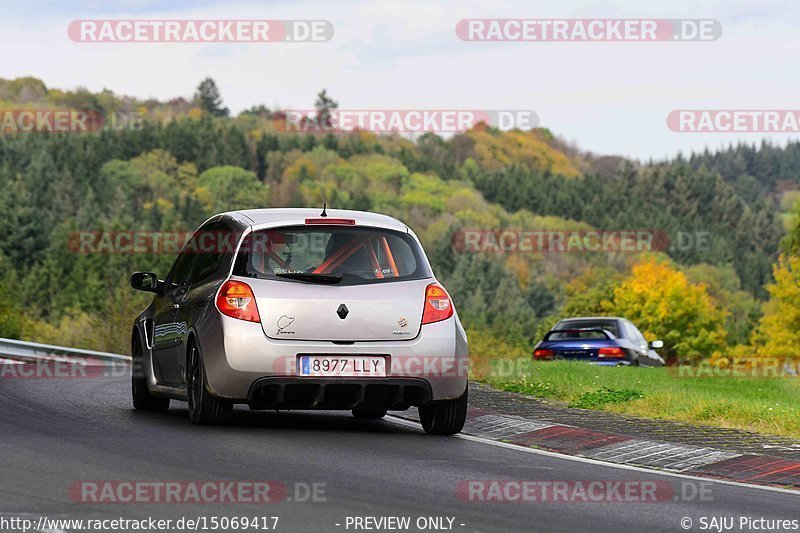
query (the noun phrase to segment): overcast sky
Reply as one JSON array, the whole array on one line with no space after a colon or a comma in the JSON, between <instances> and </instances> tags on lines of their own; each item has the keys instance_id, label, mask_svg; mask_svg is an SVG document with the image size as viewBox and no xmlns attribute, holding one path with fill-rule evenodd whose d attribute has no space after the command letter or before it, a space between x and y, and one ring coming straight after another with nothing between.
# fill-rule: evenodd
<instances>
[{"instance_id":1,"label":"overcast sky","mask_svg":"<svg viewBox=\"0 0 800 533\"><path fill-rule=\"evenodd\" d=\"M37 76L50 87L104 89L143 98L190 97L199 81L209 75L217 81L227 106L235 113L256 104L292 109L308 109L323 87L346 109L533 109L544 127L592 152L658 159L707 147L715 149L740 140L759 141L763 135L675 133L667 129L666 116L673 109L800 109L800 2L722 0L705 2L685 0L655 1L634 0L610 2L457 0L433 3L408 0L353 2L211 2L127 0L65 1L54 7L41 0L5 2L0 25L0 77ZM68 39L66 28L72 20L88 18L183 19L325 19L334 23L335 37L328 43L197 44L193 43L76 43ZM714 42L601 43L560 42L496 43L460 41L454 27L461 18L496 18L673 18L716 19L722 24L722 37ZM774 141L784 143L797 135L774 135Z\"/></svg>"}]
</instances>

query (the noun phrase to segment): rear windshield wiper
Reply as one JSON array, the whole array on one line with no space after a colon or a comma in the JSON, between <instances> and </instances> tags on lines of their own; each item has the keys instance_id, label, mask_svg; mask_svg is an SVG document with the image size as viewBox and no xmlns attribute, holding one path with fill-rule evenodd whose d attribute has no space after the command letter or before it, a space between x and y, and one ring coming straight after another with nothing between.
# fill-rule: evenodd
<instances>
[{"instance_id":1,"label":"rear windshield wiper","mask_svg":"<svg viewBox=\"0 0 800 533\"><path fill-rule=\"evenodd\" d=\"M276 273L275 275L278 277L312 283L327 284L338 284L343 278L342 274L334 275L319 274L298 272L292 272L290 273Z\"/></svg>"}]
</instances>

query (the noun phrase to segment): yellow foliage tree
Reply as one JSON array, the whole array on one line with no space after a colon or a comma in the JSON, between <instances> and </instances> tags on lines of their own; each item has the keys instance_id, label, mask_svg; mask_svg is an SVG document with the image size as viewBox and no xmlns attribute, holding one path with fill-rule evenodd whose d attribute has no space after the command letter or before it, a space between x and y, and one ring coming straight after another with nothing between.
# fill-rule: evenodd
<instances>
[{"instance_id":1,"label":"yellow foliage tree","mask_svg":"<svg viewBox=\"0 0 800 533\"><path fill-rule=\"evenodd\" d=\"M724 325L725 313L716 307L704 284L692 284L683 272L676 270L670 263L649 255L632 267L631 275L613 289L613 299L610 306L612 312L628 319L638 326L648 340L661 339L665 344L665 354L693 358L708 356L724 347L726 335Z\"/></svg>"},{"instance_id":2,"label":"yellow foliage tree","mask_svg":"<svg viewBox=\"0 0 800 533\"><path fill-rule=\"evenodd\" d=\"M771 297L764 305L764 313L753 335L753 343L758 354L777 357L796 356L800 350L800 256L781 257L773 269L775 282L766 287Z\"/></svg>"},{"instance_id":3,"label":"yellow foliage tree","mask_svg":"<svg viewBox=\"0 0 800 533\"><path fill-rule=\"evenodd\" d=\"M512 164L522 165L532 170L548 171L568 177L580 176L580 172L575 165L566 155L555 148L535 131L521 131L517 130L501 132L495 132L472 130L466 134L474 141L474 149L477 162L484 168L491 170L499 170Z\"/></svg>"}]
</instances>

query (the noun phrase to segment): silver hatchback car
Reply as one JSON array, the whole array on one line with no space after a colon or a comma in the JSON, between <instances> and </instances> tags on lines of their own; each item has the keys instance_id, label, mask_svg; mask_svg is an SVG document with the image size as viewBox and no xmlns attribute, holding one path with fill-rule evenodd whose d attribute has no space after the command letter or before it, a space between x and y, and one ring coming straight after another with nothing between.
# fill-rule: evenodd
<instances>
[{"instance_id":1,"label":"silver hatchback car","mask_svg":"<svg viewBox=\"0 0 800 533\"><path fill-rule=\"evenodd\" d=\"M317 209L260 209L223 213L208 219L189 239L164 280L151 271L131 274L131 287L156 294L152 302L135 320L132 333L132 395L135 409L167 410L171 399L187 401L190 419L197 424L217 424L229 421L235 403L259 410L349 409L358 418L381 418L390 410L405 410L416 405L424 431L431 434L454 434L462 430L467 410L467 338L448 293L435 278L417 237L404 223L390 217L369 212Z\"/></svg>"}]
</instances>

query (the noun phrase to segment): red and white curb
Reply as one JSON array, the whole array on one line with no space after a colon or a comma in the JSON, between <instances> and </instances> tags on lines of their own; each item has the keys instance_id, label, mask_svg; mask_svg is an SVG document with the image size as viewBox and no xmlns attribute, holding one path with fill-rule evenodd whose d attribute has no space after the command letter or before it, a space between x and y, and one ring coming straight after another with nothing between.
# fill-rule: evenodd
<instances>
[{"instance_id":1,"label":"red and white curb","mask_svg":"<svg viewBox=\"0 0 800 533\"><path fill-rule=\"evenodd\" d=\"M534 448L604 462L655 469L694 476L718 478L746 484L790 487L800 489L800 461L760 455L746 454L699 446L656 441L528 419L517 416L494 413L483 409L470 408L463 434L530 449ZM413 409L401 414L400 418L418 420L417 411Z\"/></svg>"}]
</instances>

